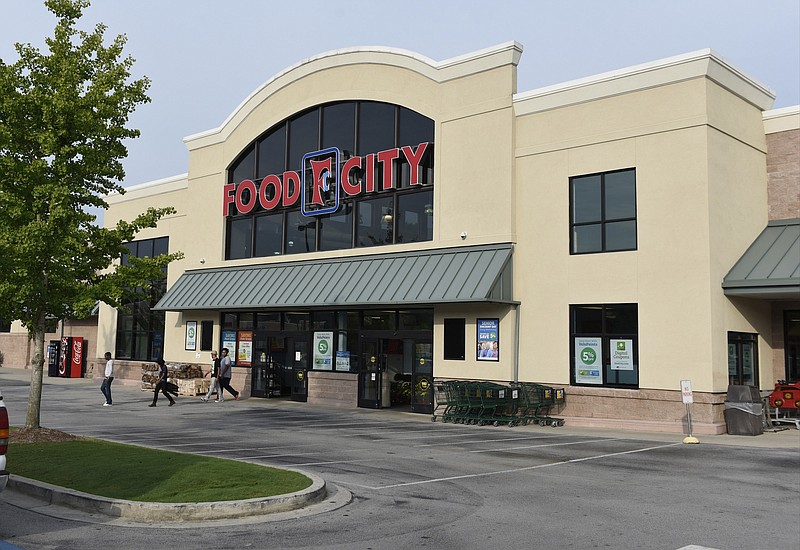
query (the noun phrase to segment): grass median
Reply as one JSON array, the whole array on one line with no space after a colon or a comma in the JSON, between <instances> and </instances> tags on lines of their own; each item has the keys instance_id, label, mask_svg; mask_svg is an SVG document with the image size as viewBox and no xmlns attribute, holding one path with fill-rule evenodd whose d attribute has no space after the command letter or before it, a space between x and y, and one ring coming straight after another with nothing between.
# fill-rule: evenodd
<instances>
[{"instance_id":1,"label":"grass median","mask_svg":"<svg viewBox=\"0 0 800 550\"><path fill-rule=\"evenodd\" d=\"M8 467L12 474L100 496L136 501L169 503L188 502L213 502L265 497L296 492L309 487L313 481L300 473L243 462L159 450L92 439L81 439L69 441L10 444L7 455Z\"/></svg>"}]
</instances>

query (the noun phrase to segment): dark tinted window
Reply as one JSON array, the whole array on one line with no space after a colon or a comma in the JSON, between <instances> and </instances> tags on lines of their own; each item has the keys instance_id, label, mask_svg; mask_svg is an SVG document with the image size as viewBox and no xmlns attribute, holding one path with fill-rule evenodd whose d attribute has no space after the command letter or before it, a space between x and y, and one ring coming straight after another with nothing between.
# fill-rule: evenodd
<instances>
[{"instance_id":1,"label":"dark tinted window","mask_svg":"<svg viewBox=\"0 0 800 550\"><path fill-rule=\"evenodd\" d=\"M228 229L228 259L234 259L247 258L252 256L252 232L253 218L241 218L230 221Z\"/></svg>"},{"instance_id":2,"label":"dark tinted window","mask_svg":"<svg viewBox=\"0 0 800 550\"><path fill-rule=\"evenodd\" d=\"M635 191L636 180L634 169L618 171L570 178L571 254L633 250L637 248L636 200Z\"/></svg>"},{"instance_id":3,"label":"dark tinted window","mask_svg":"<svg viewBox=\"0 0 800 550\"><path fill-rule=\"evenodd\" d=\"M393 204L393 197L387 196L374 199L360 201L358 205L357 246L362 247L376 246L393 242L394 215Z\"/></svg>"},{"instance_id":4,"label":"dark tinted window","mask_svg":"<svg viewBox=\"0 0 800 550\"><path fill-rule=\"evenodd\" d=\"M460 318L454 319L444 319L444 360L465 360L465 319Z\"/></svg>"},{"instance_id":5,"label":"dark tinted window","mask_svg":"<svg viewBox=\"0 0 800 550\"><path fill-rule=\"evenodd\" d=\"M433 326L433 310L427 309L418 309L416 310L407 310L399 311L399 330L432 330Z\"/></svg>"},{"instance_id":6,"label":"dark tinted window","mask_svg":"<svg viewBox=\"0 0 800 550\"><path fill-rule=\"evenodd\" d=\"M302 157L307 153L318 150L319 122L319 109L313 109L292 120L289 125L288 168L294 170L300 170L302 167Z\"/></svg>"},{"instance_id":7,"label":"dark tinted window","mask_svg":"<svg viewBox=\"0 0 800 550\"><path fill-rule=\"evenodd\" d=\"M321 217L319 221L320 235L320 250L337 250L341 249L352 248L353 218L353 202L347 202L342 205L337 213Z\"/></svg>"},{"instance_id":8,"label":"dark tinted window","mask_svg":"<svg viewBox=\"0 0 800 550\"><path fill-rule=\"evenodd\" d=\"M233 166L229 171L229 182L238 183L246 179L252 179L255 175L255 150L253 146L249 146L247 151Z\"/></svg>"},{"instance_id":9,"label":"dark tinted window","mask_svg":"<svg viewBox=\"0 0 800 550\"><path fill-rule=\"evenodd\" d=\"M428 241L432 240L433 230L433 191L421 192L398 195L398 208L399 216L397 222L397 229L396 242L401 243Z\"/></svg>"},{"instance_id":10,"label":"dark tinted window","mask_svg":"<svg viewBox=\"0 0 800 550\"><path fill-rule=\"evenodd\" d=\"M200 351L208 351L212 350L213 346L213 321L205 320L201 321L200 342Z\"/></svg>"},{"instance_id":11,"label":"dark tinted window","mask_svg":"<svg viewBox=\"0 0 800 550\"><path fill-rule=\"evenodd\" d=\"M399 114L398 133L399 131L398 146L409 145L415 146L423 142L434 142L434 122L430 119L416 112L404 107L399 107Z\"/></svg>"},{"instance_id":12,"label":"dark tinted window","mask_svg":"<svg viewBox=\"0 0 800 550\"><path fill-rule=\"evenodd\" d=\"M329 105L322 108L322 141L321 148L338 147L345 154L354 155L355 149L355 102L347 102Z\"/></svg>"},{"instance_id":13,"label":"dark tinted window","mask_svg":"<svg viewBox=\"0 0 800 550\"><path fill-rule=\"evenodd\" d=\"M283 213L277 213L260 216L255 219L255 256L260 257L276 255L281 254L282 239L283 233Z\"/></svg>"},{"instance_id":14,"label":"dark tinted window","mask_svg":"<svg viewBox=\"0 0 800 550\"><path fill-rule=\"evenodd\" d=\"M299 214L285 215L281 224L277 216L247 222L242 219L266 214L249 189L238 192L241 203L253 209L248 213L229 217L226 235L226 260L319 250L337 250L361 246L432 240L432 193L423 187L433 184L434 122L404 107L371 101L343 101L315 107L277 124L247 147L229 168L228 181L238 183L245 179L253 179L257 193L267 175L275 175L292 190L283 189L282 196L299 196L298 183L283 177L284 170L299 172L303 154L336 145L342 152L341 163L355 154L354 149L361 149L361 155L407 146L413 149L406 154L415 155L416 175L412 173L404 152L391 162L395 188L406 193L424 193L425 197L413 198L382 192L384 162L374 161L376 192L383 194L381 204L372 204L377 195L365 193L351 199L343 194L339 210L331 215L302 218ZM365 181L366 159L362 159L363 168L350 171L351 183ZM277 203L267 216L296 209L299 203L287 204ZM267 202L275 198L276 185L270 184L262 191ZM363 219L362 241L354 238ZM410 186L412 174L419 185ZM419 149L419 143L427 143L425 151ZM230 191L231 199L237 195L236 191ZM394 213L395 203L401 209Z\"/></svg>"},{"instance_id":15,"label":"dark tinted window","mask_svg":"<svg viewBox=\"0 0 800 550\"><path fill-rule=\"evenodd\" d=\"M573 366L571 376L572 383L582 385L602 385L614 387L638 387L638 304L599 304L597 305L578 305L570 306L571 323L571 339L570 350ZM582 345L585 349L575 350ZM583 357L578 357L579 352Z\"/></svg>"},{"instance_id":16,"label":"dark tinted window","mask_svg":"<svg viewBox=\"0 0 800 550\"><path fill-rule=\"evenodd\" d=\"M316 219L304 217L299 210L287 212L287 217L285 237L285 253L287 254L311 252L316 251Z\"/></svg>"},{"instance_id":17,"label":"dark tinted window","mask_svg":"<svg viewBox=\"0 0 800 550\"><path fill-rule=\"evenodd\" d=\"M131 359L149 361L155 360L163 354L165 312L151 310L163 296L166 288L166 280L160 279L151 282L151 287L145 294L145 299L125 303L126 311L118 311L115 357L122 359ZM128 242L125 247L129 252L123 255L123 264L128 264L128 257L152 257L168 252L168 237Z\"/></svg>"},{"instance_id":18,"label":"dark tinted window","mask_svg":"<svg viewBox=\"0 0 800 550\"><path fill-rule=\"evenodd\" d=\"M358 155L364 155L374 153L393 148L395 144L395 121L396 107L390 104L370 102L361 102L360 107L358 124L359 132Z\"/></svg>"},{"instance_id":19,"label":"dark tinted window","mask_svg":"<svg viewBox=\"0 0 800 550\"><path fill-rule=\"evenodd\" d=\"M599 175L585 177L573 178L572 183L572 197L573 223L600 221L602 204L601 199L601 180Z\"/></svg>"},{"instance_id":20,"label":"dark tinted window","mask_svg":"<svg viewBox=\"0 0 800 550\"><path fill-rule=\"evenodd\" d=\"M258 168L257 177L260 178L271 174L280 175L284 172L286 163L286 125L282 124L261 140L258 145Z\"/></svg>"}]
</instances>

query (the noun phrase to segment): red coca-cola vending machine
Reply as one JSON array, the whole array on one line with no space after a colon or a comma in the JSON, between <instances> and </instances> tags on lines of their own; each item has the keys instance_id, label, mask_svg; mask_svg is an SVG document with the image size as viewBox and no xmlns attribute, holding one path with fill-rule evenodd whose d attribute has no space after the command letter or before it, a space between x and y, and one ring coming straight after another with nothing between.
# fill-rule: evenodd
<instances>
[{"instance_id":1,"label":"red coca-cola vending machine","mask_svg":"<svg viewBox=\"0 0 800 550\"><path fill-rule=\"evenodd\" d=\"M84 346L84 341L83 337L62 337L61 342L61 347L59 355L58 372L58 376L70 378L81 378L83 374Z\"/></svg>"}]
</instances>

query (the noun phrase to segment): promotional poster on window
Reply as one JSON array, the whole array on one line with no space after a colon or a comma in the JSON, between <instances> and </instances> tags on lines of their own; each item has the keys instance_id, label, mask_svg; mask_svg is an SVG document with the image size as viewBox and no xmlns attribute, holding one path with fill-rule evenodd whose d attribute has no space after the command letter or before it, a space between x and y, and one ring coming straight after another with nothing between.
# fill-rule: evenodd
<instances>
[{"instance_id":1,"label":"promotional poster on window","mask_svg":"<svg viewBox=\"0 0 800 550\"><path fill-rule=\"evenodd\" d=\"M610 342L612 353L610 370L627 371L634 371L633 350L633 340L629 339L612 339Z\"/></svg>"},{"instance_id":2,"label":"promotional poster on window","mask_svg":"<svg viewBox=\"0 0 800 550\"><path fill-rule=\"evenodd\" d=\"M602 338L575 337L575 382L579 384L602 384Z\"/></svg>"},{"instance_id":3,"label":"promotional poster on window","mask_svg":"<svg viewBox=\"0 0 800 550\"><path fill-rule=\"evenodd\" d=\"M313 368L317 370L332 370L333 366L333 332L324 331L326 332L314 332L314 343Z\"/></svg>"},{"instance_id":4,"label":"promotional poster on window","mask_svg":"<svg viewBox=\"0 0 800 550\"><path fill-rule=\"evenodd\" d=\"M252 364L253 344L253 331L238 331L238 347L236 357L238 366L249 366Z\"/></svg>"},{"instance_id":5,"label":"promotional poster on window","mask_svg":"<svg viewBox=\"0 0 800 550\"><path fill-rule=\"evenodd\" d=\"M236 331L222 331L222 347L227 348L229 352L229 356L233 362L237 362L237 357L236 353L237 347L237 335Z\"/></svg>"},{"instance_id":6,"label":"promotional poster on window","mask_svg":"<svg viewBox=\"0 0 800 550\"><path fill-rule=\"evenodd\" d=\"M197 321L188 321L186 324L185 347L185 350L190 351L195 351L197 342Z\"/></svg>"},{"instance_id":7,"label":"promotional poster on window","mask_svg":"<svg viewBox=\"0 0 800 550\"><path fill-rule=\"evenodd\" d=\"M499 319L477 319L477 359L481 361L499 361Z\"/></svg>"}]
</instances>

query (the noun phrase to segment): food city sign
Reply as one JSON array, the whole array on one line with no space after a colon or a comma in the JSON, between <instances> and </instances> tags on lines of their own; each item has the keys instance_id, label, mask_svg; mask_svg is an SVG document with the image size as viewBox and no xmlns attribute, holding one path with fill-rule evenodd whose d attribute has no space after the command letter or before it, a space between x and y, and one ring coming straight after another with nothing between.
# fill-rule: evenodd
<instances>
[{"instance_id":1,"label":"food city sign","mask_svg":"<svg viewBox=\"0 0 800 550\"><path fill-rule=\"evenodd\" d=\"M305 154L302 159L302 172L286 171L281 175L267 175L259 183L246 179L237 184L231 183L225 185L223 195L223 216L231 215L230 206L234 207L234 214L248 214L258 206L267 211L282 207L290 207L301 201L302 215L313 216L332 213L338 210L342 191L347 197L394 189L397 185L393 163L402 157L409 164L409 185L421 185L420 167L431 143L423 142L416 146L404 146L362 156L354 156L343 160L342 152L336 146Z\"/></svg>"}]
</instances>

